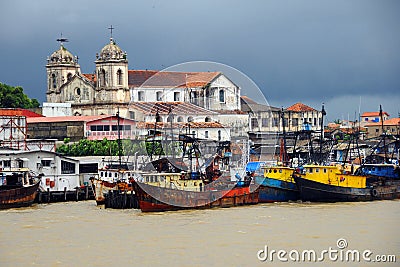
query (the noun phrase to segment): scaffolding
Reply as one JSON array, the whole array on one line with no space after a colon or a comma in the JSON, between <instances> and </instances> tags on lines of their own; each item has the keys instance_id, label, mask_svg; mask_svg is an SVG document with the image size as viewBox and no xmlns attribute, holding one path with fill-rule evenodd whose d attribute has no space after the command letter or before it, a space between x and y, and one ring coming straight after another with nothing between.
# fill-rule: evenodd
<instances>
[{"instance_id":1,"label":"scaffolding","mask_svg":"<svg viewBox=\"0 0 400 267\"><path fill-rule=\"evenodd\" d=\"M27 126L26 117L18 114L18 110L16 110L14 115L10 114L10 115L0 115L0 147L15 149L22 150L26 150ZM8 113L12 113L11 109Z\"/></svg>"}]
</instances>

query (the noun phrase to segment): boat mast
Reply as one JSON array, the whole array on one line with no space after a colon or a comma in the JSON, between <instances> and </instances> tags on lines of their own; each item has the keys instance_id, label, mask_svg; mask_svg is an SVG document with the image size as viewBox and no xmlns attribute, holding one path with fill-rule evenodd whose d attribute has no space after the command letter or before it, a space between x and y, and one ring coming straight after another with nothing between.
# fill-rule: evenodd
<instances>
[{"instance_id":1,"label":"boat mast","mask_svg":"<svg viewBox=\"0 0 400 267\"><path fill-rule=\"evenodd\" d=\"M169 112L168 112L170 119L171 135L171 146L170 144L171 154L172 158L175 158L175 154L173 142L174 141L173 134L173 117L172 108L172 104L170 104L169 108Z\"/></svg>"},{"instance_id":2,"label":"boat mast","mask_svg":"<svg viewBox=\"0 0 400 267\"><path fill-rule=\"evenodd\" d=\"M280 156L281 160L283 164L283 166L287 166L288 164L288 157L286 151L287 151L286 142L286 135L285 126L284 111L282 106L281 111L282 126L283 130L283 140L281 139L283 143L283 147L281 147Z\"/></svg>"},{"instance_id":3,"label":"boat mast","mask_svg":"<svg viewBox=\"0 0 400 267\"><path fill-rule=\"evenodd\" d=\"M320 163L321 165L323 161L322 150L323 139L324 117L326 114L326 112L324 108L324 102L322 105L322 109L321 114L322 114L321 118L321 122L320 137L320 149L319 153L320 157Z\"/></svg>"},{"instance_id":4,"label":"boat mast","mask_svg":"<svg viewBox=\"0 0 400 267\"><path fill-rule=\"evenodd\" d=\"M385 140L386 138L384 130L383 115L382 107L380 104L380 109L379 113L381 122L382 133L383 141L384 157L384 163L387 163L387 159L386 146Z\"/></svg>"}]
</instances>

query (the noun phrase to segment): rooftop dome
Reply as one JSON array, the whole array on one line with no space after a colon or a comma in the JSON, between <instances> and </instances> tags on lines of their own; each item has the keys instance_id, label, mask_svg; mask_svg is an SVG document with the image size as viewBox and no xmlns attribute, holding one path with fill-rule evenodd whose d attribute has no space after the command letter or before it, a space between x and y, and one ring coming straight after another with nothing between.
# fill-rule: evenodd
<instances>
[{"instance_id":1,"label":"rooftop dome","mask_svg":"<svg viewBox=\"0 0 400 267\"><path fill-rule=\"evenodd\" d=\"M57 63L72 64L77 63L77 59L62 45L61 45L59 50L56 51L51 54L50 58L48 58L48 63Z\"/></svg>"},{"instance_id":2,"label":"rooftop dome","mask_svg":"<svg viewBox=\"0 0 400 267\"><path fill-rule=\"evenodd\" d=\"M111 37L110 39L110 43L104 46L100 53L100 55L97 55L97 60L122 60L120 59L126 60L126 53L122 51L122 50Z\"/></svg>"}]
</instances>

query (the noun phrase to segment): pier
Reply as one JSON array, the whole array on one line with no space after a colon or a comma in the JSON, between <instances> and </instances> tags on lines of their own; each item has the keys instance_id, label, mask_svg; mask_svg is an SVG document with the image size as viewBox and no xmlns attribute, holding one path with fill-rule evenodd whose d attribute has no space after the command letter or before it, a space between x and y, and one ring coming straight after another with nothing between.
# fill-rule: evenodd
<instances>
[{"instance_id":1,"label":"pier","mask_svg":"<svg viewBox=\"0 0 400 267\"><path fill-rule=\"evenodd\" d=\"M83 187L78 187L73 191L69 190L65 187L63 191L50 191L49 189L46 191L39 191L36 197L35 202L38 203L46 203L61 202L74 201L93 200L95 199L93 190L91 186L81 186Z\"/></svg>"}]
</instances>

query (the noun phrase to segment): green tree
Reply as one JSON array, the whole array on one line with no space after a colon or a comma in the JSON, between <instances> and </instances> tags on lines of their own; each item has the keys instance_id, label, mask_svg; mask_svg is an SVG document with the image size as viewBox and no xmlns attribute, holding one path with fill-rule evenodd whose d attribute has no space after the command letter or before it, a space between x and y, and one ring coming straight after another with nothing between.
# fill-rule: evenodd
<instances>
[{"instance_id":1,"label":"green tree","mask_svg":"<svg viewBox=\"0 0 400 267\"><path fill-rule=\"evenodd\" d=\"M3 108L23 108L27 109L32 108L36 108L40 106L40 105L37 99L31 99L23 92L23 88L19 86L15 87L0 83L0 107Z\"/></svg>"}]
</instances>

